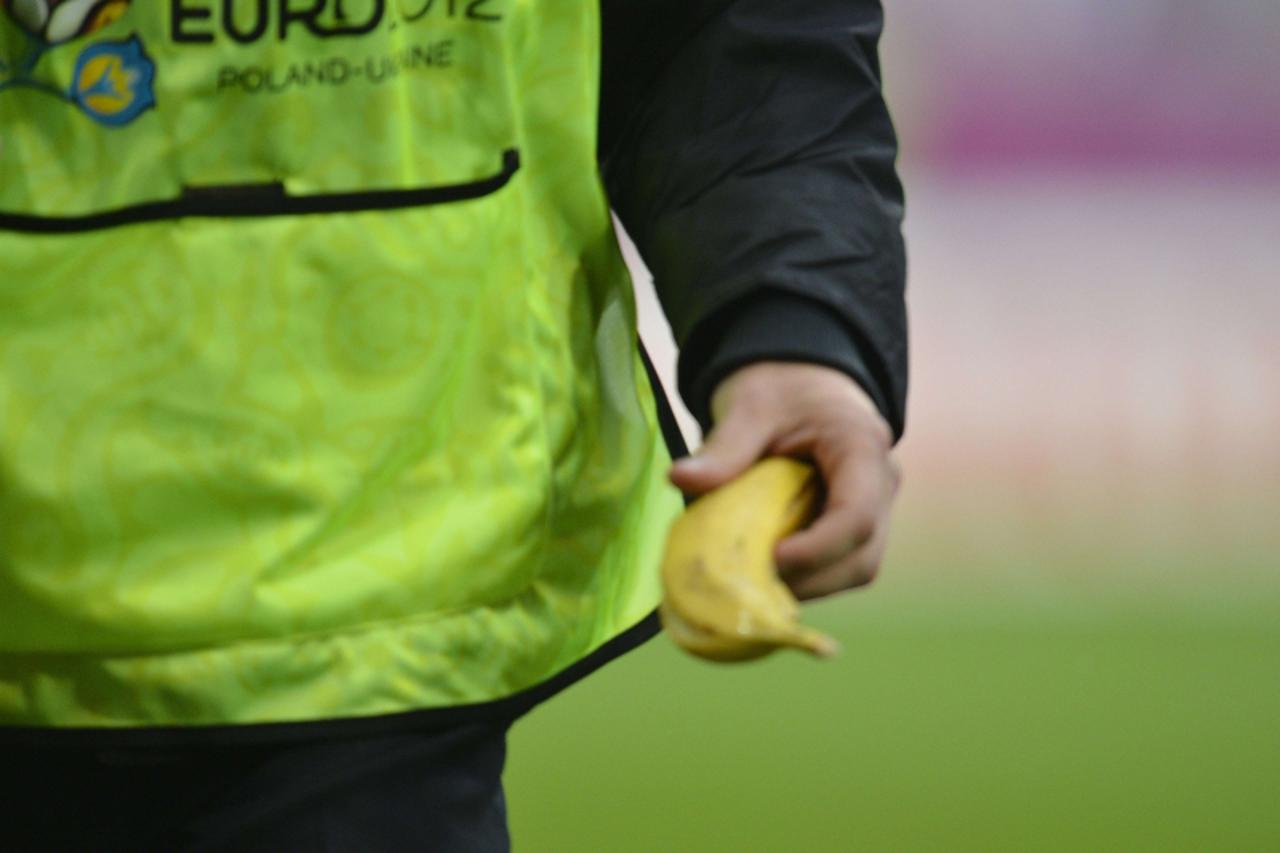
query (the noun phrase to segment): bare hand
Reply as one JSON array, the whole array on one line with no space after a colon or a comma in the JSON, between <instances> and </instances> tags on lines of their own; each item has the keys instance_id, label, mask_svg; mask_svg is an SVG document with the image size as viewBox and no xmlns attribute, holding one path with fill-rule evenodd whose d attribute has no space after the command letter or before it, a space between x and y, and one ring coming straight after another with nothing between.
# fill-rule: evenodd
<instances>
[{"instance_id":1,"label":"bare hand","mask_svg":"<svg viewBox=\"0 0 1280 853\"><path fill-rule=\"evenodd\" d=\"M901 479L900 468L892 453L892 432L866 393L843 372L817 365L760 361L737 370L718 385L712 399L714 428L696 454L679 461L671 469L671 481L688 494L698 495L731 481L764 456L783 455L809 459L816 464L826 488L825 504L818 518L807 528L781 541L774 550L781 576L800 600L817 598L872 582L880 568L887 540L891 510Z\"/></svg>"}]
</instances>

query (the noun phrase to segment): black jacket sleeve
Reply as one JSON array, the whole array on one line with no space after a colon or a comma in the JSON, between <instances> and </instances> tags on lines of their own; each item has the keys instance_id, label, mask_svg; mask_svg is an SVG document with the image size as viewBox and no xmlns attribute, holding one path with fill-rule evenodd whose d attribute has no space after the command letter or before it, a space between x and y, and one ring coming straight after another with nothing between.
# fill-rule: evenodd
<instances>
[{"instance_id":1,"label":"black jacket sleeve","mask_svg":"<svg viewBox=\"0 0 1280 853\"><path fill-rule=\"evenodd\" d=\"M612 203L654 275L655 286L681 352L677 374L681 394L705 430L710 424L709 398L718 381L743 364L768 359L814 362L844 370L868 391L898 438L904 427L907 371L904 249L901 234L903 195L894 167L897 140L881 93L877 45L883 22L878 0L602 0L604 49L600 132L602 168Z\"/></svg>"}]
</instances>

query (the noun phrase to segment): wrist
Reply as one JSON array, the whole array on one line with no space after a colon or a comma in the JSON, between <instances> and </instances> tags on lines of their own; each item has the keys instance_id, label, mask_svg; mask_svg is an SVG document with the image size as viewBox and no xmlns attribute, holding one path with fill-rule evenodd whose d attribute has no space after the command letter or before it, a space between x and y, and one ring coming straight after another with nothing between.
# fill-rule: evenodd
<instances>
[{"instance_id":1,"label":"wrist","mask_svg":"<svg viewBox=\"0 0 1280 853\"><path fill-rule=\"evenodd\" d=\"M687 406L705 431L711 427L714 394L731 375L747 367L763 363L819 366L833 370L856 384L884 421L895 423L886 393L875 381L855 337L838 315L817 301L783 291L770 291L755 294L715 313L712 317L697 326L682 343L679 365L679 387Z\"/></svg>"},{"instance_id":2,"label":"wrist","mask_svg":"<svg viewBox=\"0 0 1280 853\"><path fill-rule=\"evenodd\" d=\"M821 364L769 360L743 365L722 379L713 390L710 405L713 421L719 423L732 412L747 417L785 416L796 411L826 411L834 415L838 413L840 422L853 427L887 449L892 446L894 437L890 426L867 391L844 371Z\"/></svg>"}]
</instances>

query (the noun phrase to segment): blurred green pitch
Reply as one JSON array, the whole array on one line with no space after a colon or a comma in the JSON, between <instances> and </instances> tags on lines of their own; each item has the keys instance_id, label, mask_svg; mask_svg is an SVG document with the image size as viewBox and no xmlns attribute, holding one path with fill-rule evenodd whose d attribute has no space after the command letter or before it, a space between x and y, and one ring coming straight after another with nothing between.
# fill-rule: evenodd
<instances>
[{"instance_id":1,"label":"blurred green pitch","mask_svg":"<svg viewBox=\"0 0 1280 853\"><path fill-rule=\"evenodd\" d=\"M534 712L513 733L507 781L516 851L699 851L1280 851L1280 578L1274 570L1277 544L1266 520L1280 518L1280 500L1254 500L1204 529L1141 533L1102 515L1052 519L1037 530L1011 508L992 513L907 507L885 577L868 591L808 609L807 618L843 641L843 655L826 665L790 653L740 668L715 667L685 658L661 637Z\"/></svg>"}]
</instances>

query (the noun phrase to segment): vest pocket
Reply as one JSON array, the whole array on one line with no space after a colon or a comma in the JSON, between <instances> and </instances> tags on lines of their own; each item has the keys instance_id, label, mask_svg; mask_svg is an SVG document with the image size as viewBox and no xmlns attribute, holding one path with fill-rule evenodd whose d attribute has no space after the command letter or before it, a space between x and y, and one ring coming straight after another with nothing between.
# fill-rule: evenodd
<instances>
[{"instance_id":1,"label":"vest pocket","mask_svg":"<svg viewBox=\"0 0 1280 853\"><path fill-rule=\"evenodd\" d=\"M100 212L71 216L43 216L0 212L0 229L27 233L60 234L101 230L133 224L195 217L238 218L344 213L409 208L471 200L495 193L507 184L520 168L519 151L513 148L502 152L500 169L488 177L468 182L411 188L382 189L290 195L282 182L210 186L187 186L178 198L137 204Z\"/></svg>"}]
</instances>

